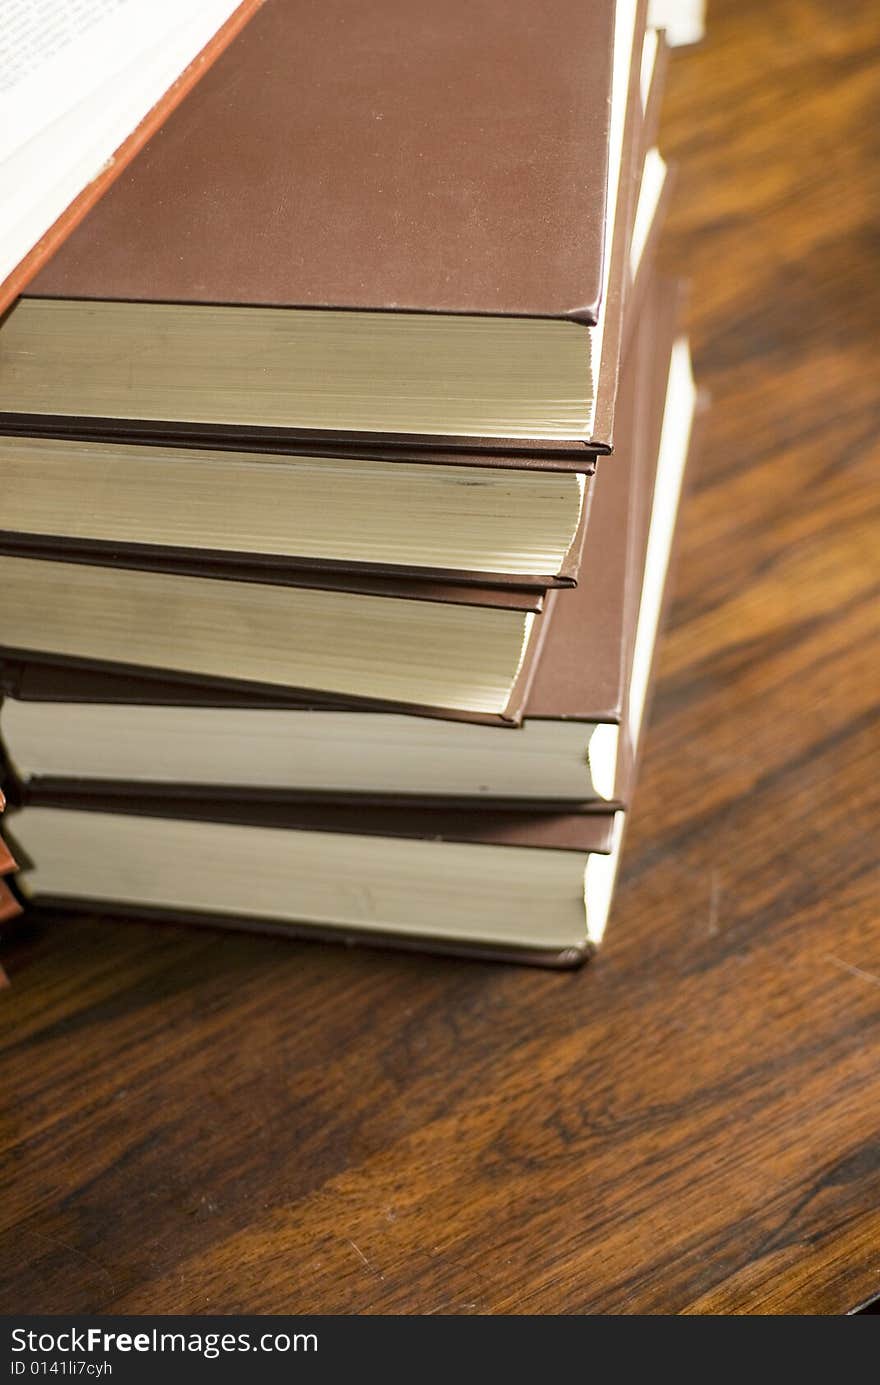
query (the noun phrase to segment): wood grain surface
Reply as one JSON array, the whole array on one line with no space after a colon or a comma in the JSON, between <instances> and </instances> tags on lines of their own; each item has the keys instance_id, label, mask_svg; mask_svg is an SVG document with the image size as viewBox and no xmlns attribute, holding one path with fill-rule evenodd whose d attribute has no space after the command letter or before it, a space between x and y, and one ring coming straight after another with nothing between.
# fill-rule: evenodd
<instances>
[{"instance_id":1,"label":"wood grain surface","mask_svg":"<svg viewBox=\"0 0 880 1385\"><path fill-rule=\"evenodd\" d=\"M880 1291L880 935L878 916L878 540L876 470L880 449L878 168L880 8L874 3L717 0L705 47L672 55L663 131L665 149L681 166L664 260L693 277L690 317L698 372L715 399L682 529L676 589L622 879L605 952L586 971L566 975L127 923L62 922L25 936L6 956L13 987L1 995L0 1299L6 1312L842 1313Z\"/></svg>"}]
</instances>

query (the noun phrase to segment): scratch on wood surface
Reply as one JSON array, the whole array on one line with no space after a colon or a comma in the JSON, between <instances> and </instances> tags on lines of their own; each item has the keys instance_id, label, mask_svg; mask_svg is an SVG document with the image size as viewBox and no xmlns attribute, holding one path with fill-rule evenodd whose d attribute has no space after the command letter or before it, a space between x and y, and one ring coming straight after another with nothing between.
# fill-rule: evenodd
<instances>
[{"instance_id":1,"label":"scratch on wood surface","mask_svg":"<svg viewBox=\"0 0 880 1385\"><path fill-rule=\"evenodd\" d=\"M385 1277L379 1272L353 1240L347 1238L348 1242L366 1267L382 1281Z\"/></svg>"},{"instance_id":2,"label":"scratch on wood surface","mask_svg":"<svg viewBox=\"0 0 880 1385\"><path fill-rule=\"evenodd\" d=\"M864 980L876 986L880 987L880 976L839 959L835 956L829 954L828 958L834 965L856 977Z\"/></svg>"},{"instance_id":3,"label":"scratch on wood surface","mask_svg":"<svg viewBox=\"0 0 880 1385\"><path fill-rule=\"evenodd\" d=\"M112 1297L116 1296L115 1284L110 1270L93 1256L56 1236L49 1236L30 1227L26 1227L26 1232L50 1247L53 1251L57 1252L59 1247L100 1271L106 1278L109 1285Z\"/></svg>"}]
</instances>

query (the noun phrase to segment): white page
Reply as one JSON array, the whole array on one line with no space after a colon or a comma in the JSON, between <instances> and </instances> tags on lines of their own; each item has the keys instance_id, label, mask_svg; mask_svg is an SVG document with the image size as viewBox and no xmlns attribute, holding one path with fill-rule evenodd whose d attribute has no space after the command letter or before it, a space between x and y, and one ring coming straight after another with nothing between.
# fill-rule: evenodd
<instances>
[{"instance_id":1,"label":"white page","mask_svg":"<svg viewBox=\"0 0 880 1385\"><path fill-rule=\"evenodd\" d=\"M611 114L609 136L609 163L606 223L603 254L603 274L601 300L597 324L591 331L591 354L593 373L593 398L590 407L587 432L592 433L595 421L595 413L606 311L610 282L610 271L619 193L630 76L633 58L637 9L636 0L617 0L614 37Z\"/></svg>"},{"instance_id":2,"label":"white page","mask_svg":"<svg viewBox=\"0 0 880 1385\"><path fill-rule=\"evenodd\" d=\"M638 744L642 723L678 511L697 401L689 347L686 337L675 342L671 358L658 458L642 588L630 677L629 728L632 745Z\"/></svg>"},{"instance_id":3,"label":"white page","mask_svg":"<svg viewBox=\"0 0 880 1385\"><path fill-rule=\"evenodd\" d=\"M0 176L4 190L0 211L0 278L1 282L89 182L99 175L109 159L238 6L239 0L0 0Z\"/></svg>"},{"instance_id":4,"label":"white page","mask_svg":"<svg viewBox=\"0 0 880 1385\"><path fill-rule=\"evenodd\" d=\"M651 26L664 29L667 43L672 47L691 45L700 42L705 34L705 0L649 0L648 22Z\"/></svg>"}]
</instances>

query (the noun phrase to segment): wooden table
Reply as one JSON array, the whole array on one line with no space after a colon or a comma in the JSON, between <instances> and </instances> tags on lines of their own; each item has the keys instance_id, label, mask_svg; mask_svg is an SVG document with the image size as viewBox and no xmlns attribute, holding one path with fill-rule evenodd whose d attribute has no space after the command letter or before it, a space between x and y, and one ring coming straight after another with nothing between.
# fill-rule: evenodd
<instances>
[{"instance_id":1,"label":"wooden table","mask_svg":"<svg viewBox=\"0 0 880 1385\"><path fill-rule=\"evenodd\" d=\"M877 502L870 490L880 452L880 246L876 200L880 15L876 4L714 2L706 47L673 55L663 138L681 168L665 261L693 276L691 321L698 373L715 398L702 457L684 518L674 603L617 905L605 953L581 974L557 974L206 932L80 922L48 927L6 954L13 985L0 1004L3 1097L0 1298L5 1311L446 1313L843 1312L880 1291L880 934L878 917Z\"/></svg>"}]
</instances>

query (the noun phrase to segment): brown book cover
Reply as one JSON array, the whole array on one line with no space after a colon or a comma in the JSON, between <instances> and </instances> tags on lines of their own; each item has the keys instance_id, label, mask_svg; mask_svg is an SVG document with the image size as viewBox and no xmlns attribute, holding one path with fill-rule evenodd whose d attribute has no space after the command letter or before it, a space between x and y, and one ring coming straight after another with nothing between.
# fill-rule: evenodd
<instances>
[{"instance_id":1,"label":"brown book cover","mask_svg":"<svg viewBox=\"0 0 880 1385\"><path fill-rule=\"evenodd\" d=\"M22 906L15 891L3 877L14 874L19 870L19 866L6 840L0 835L0 925L22 914ZM0 965L0 990L9 984L5 971ZM0 814L4 813L6 806L5 793L0 788Z\"/></svg>"},{"instance_id":2,"label":"brown book cover","mask_svg":"<svg viewBox=\"0 0 880 1385\"><path fill-rule=\"evenodd\" d=\"M0 838L0 876L12 873L18 869L17 864L5 841ZM5 808L5 796L3 802L3 808ZM1 807L0 811L4 811Z\"/></svg>"},{"instance_id":3,"label":"brown book cover","mask_svg":"<svg viewBox=\"0 0 880 1385\"><path fill-rule=\"evenodd\" d=\"M85 186L0 285L0 315L4 312L48 263L110 187L125 171L132 160L164 125L178 105L207 73L213 64L256 12L264 0L242 0L211 40L177 78L144 118L116 150L102 168L99 175Z\"/></svg>"},{"instance_id":4,"label":"brown book cover","mask_svg":"<svg viewBox=\"0 0 880 1385\"><path fill-rule=\"evenodd\" d=\"M5 879L0 879L0 923L4 923L20 915L23 911L23 906L13 889ZM4 986L8 983L4 972L0 968L0 986Z\"/></svg>"},{"instance_id":5,"label":"brown book cover","mask_svg":"<svg viewBox=\"0 0 880 1385\"><path fill-rule=\"evenodd\" d=\"M3 877L17 872L19 867L6 841L0 835L0 925L22 915L23 908L15 890ZM0 964L0 989L4 989L10 984L4 968ZM0 813L4 812L6 805L5 794L0 789Z\"/></svg>"},{"instance_id":6,"label":"brown book cover","mask_svg":"<svg viewBox=\"0 0 880 1385\"><path fill-rule=\"evenodd\" d=\"M526 0L457 0L441 7L398 0L353 9L342 0L298 6L294 21L284 0L268 0L252 22L29 287L34 297L535 317L604 325L597 374L595 425L586 450L610 449L622 320L632 170L642 122L639 80L645 4L639 3L614 242L605 246L614 4L553 0L537 9ZM2 417L7 430L102 431L120 437L224 438L225 428L158 420L37 417L9 412ZM583 441L556 445L513 439L472 440L459 437L434 438L444 447L504 451L584 455ZM310 444L341 439L333 430L237 430L237 445L308 436ZM424 446L430 439L397 434L392 444ZM383 440L347 431L343 438L376 447ZM606 298L602 301L606 257L611 265Z\"/></svg>"},{"instance_id":7,"label":"brown book cover","mask_svg":"<svg viewBox=\"0 0 880 1385\"><path fill-rule=\"evenodd\" d=\"M268 0L249 26L150 142L103 202L29 287L38 296L116 300L571 317L595 323L601 294L614 10L612 0L546 0L538 10L527 0L380 0L354 7L346 0ZM504 246L504 273L498 274L498 247Z\"/></svg>"}]
</instances>

